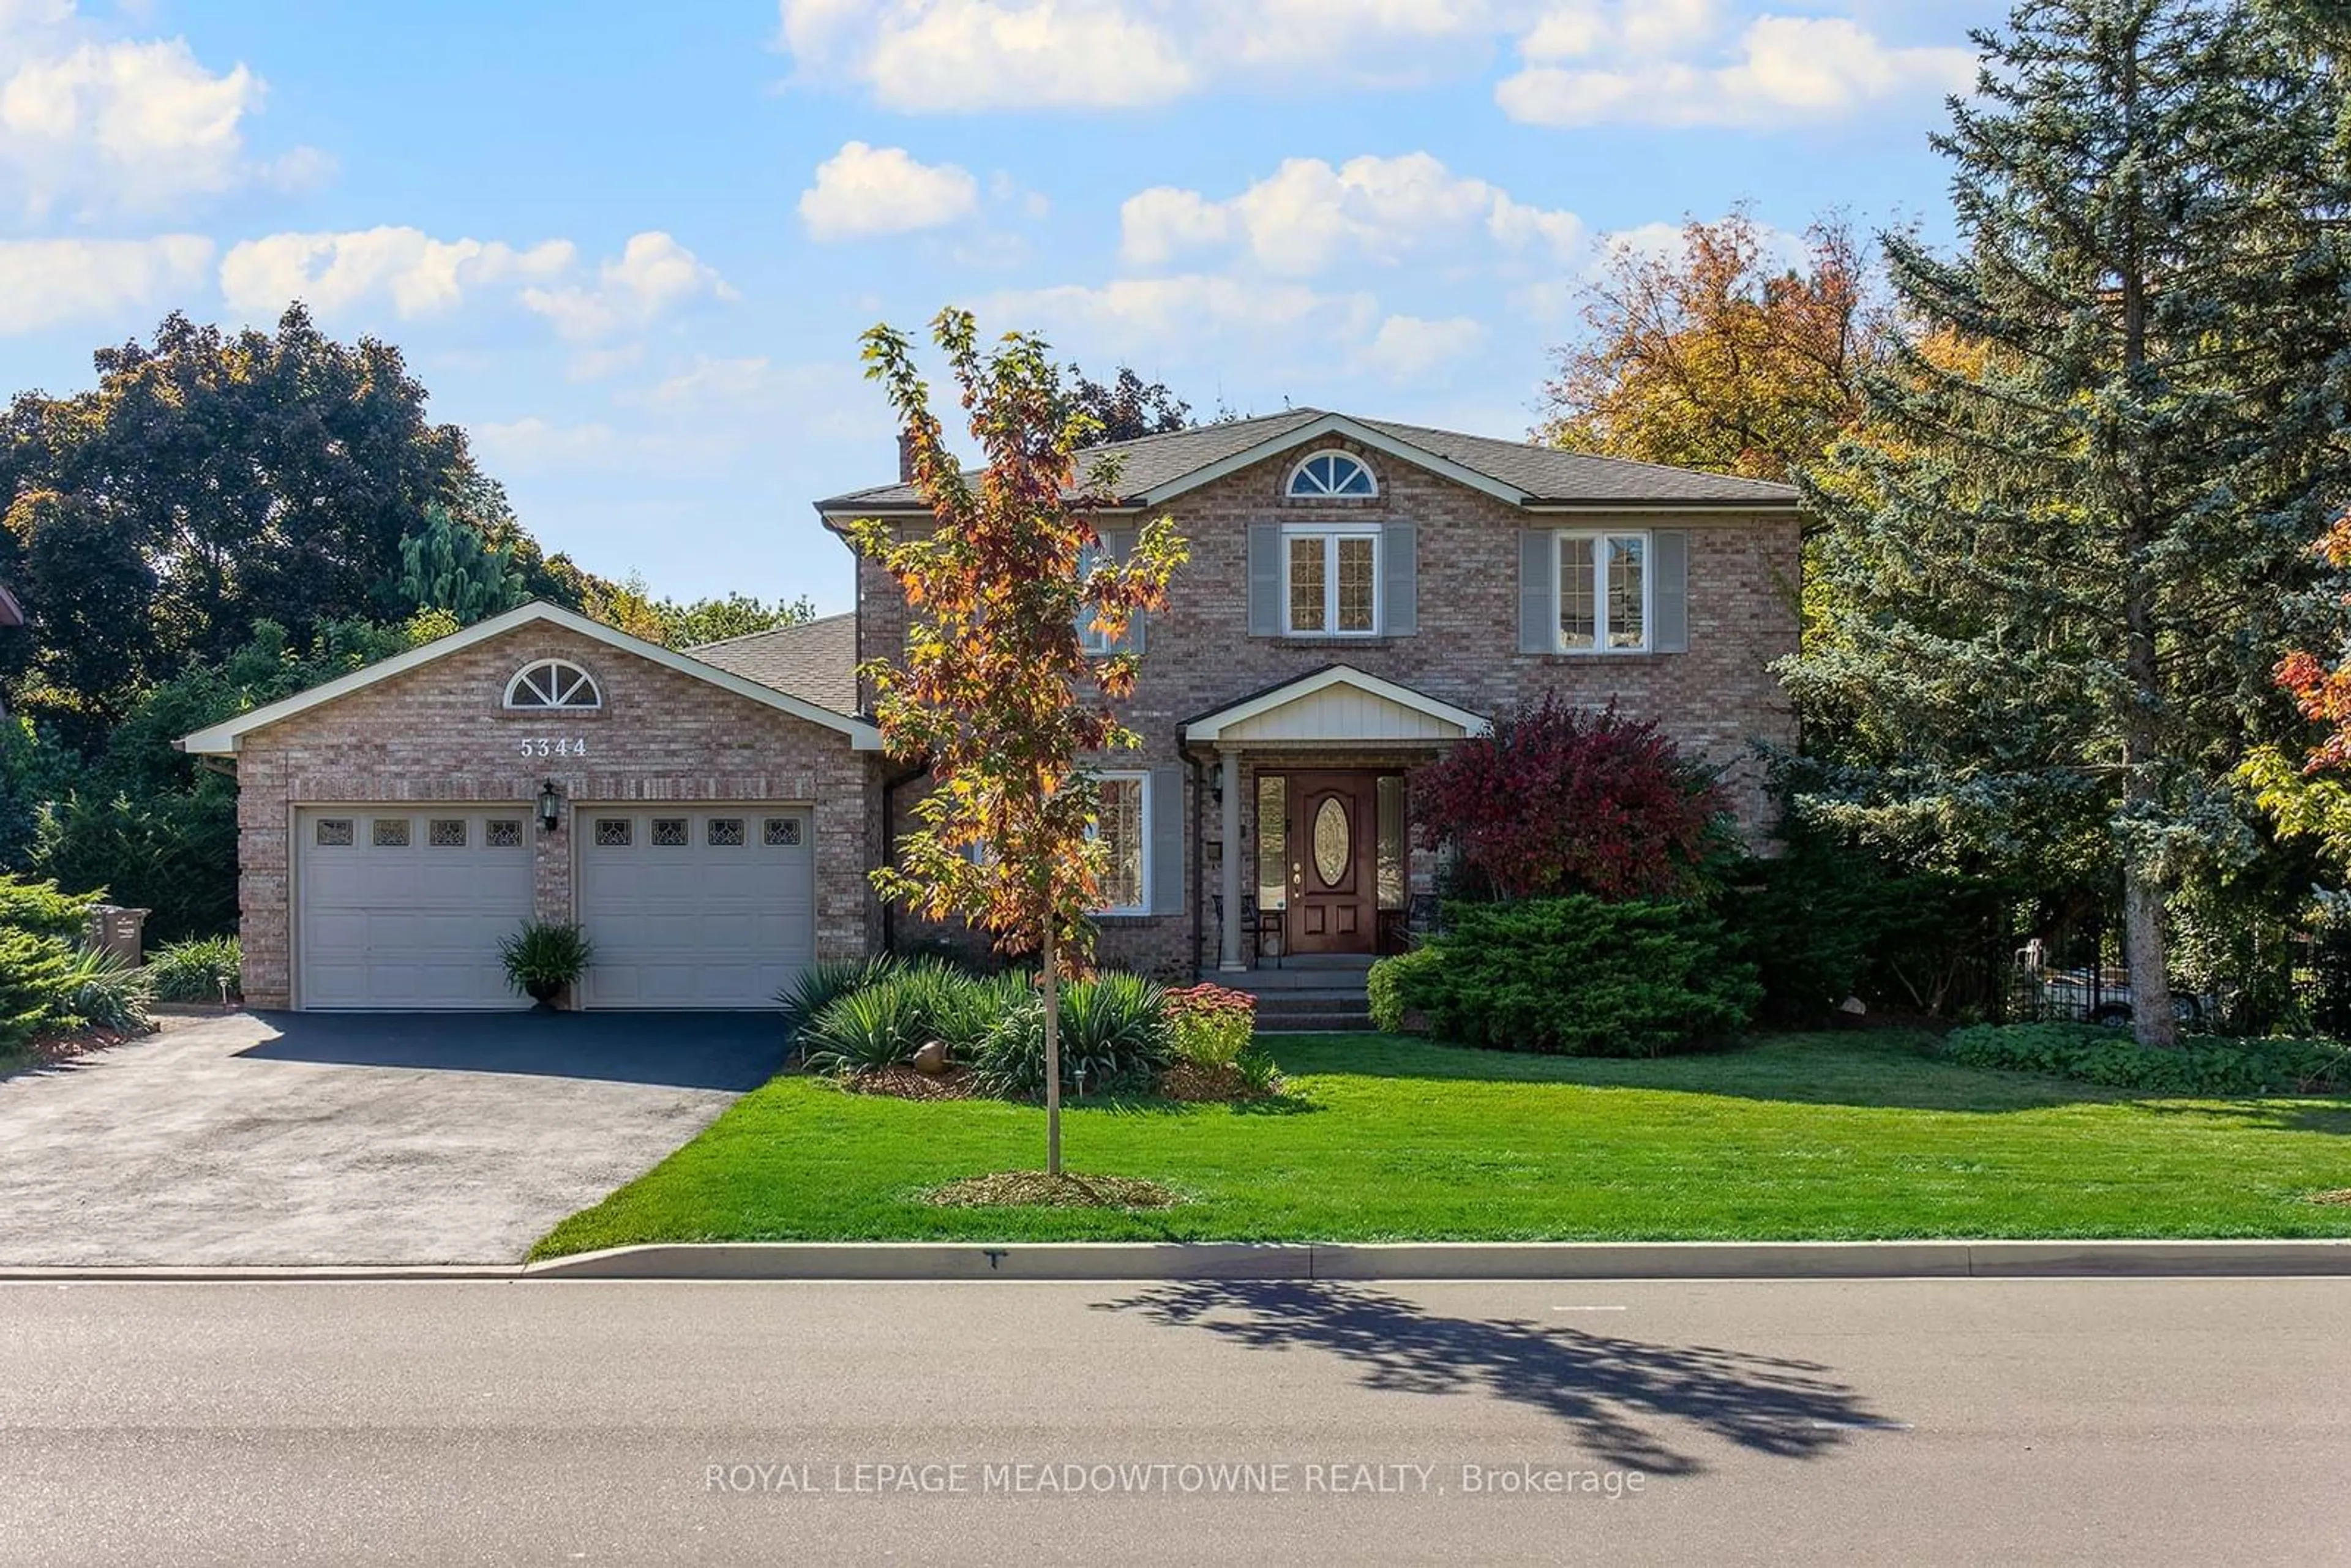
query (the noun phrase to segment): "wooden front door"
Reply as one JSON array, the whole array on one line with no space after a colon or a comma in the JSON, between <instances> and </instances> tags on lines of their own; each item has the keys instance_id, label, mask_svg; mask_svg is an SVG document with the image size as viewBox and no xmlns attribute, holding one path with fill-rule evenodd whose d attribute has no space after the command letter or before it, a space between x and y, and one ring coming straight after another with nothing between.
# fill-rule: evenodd
<instances>
[{"instance_id":1,"label":"wooden front door","mask_svg":"<svg viewBox=\"0 0 2351 1568\"><path fill-rule=\"evenodd\" d=\"M1376 775L1369 772L1317 772L1289 775L1287 842L1290 851L1289 952L1367 954L1375 951L1377 933L1377 829Z\"/></svg>"}]
</instances>

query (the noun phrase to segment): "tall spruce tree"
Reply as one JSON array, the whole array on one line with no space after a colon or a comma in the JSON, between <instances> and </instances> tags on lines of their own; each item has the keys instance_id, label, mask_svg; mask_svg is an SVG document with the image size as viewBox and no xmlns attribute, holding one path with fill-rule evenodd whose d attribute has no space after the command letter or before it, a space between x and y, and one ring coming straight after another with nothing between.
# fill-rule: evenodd
<instances>
[{"instance_id":1,"label":"tall spruce tree","mask_svg":"<svg viewBox=\"0 0 2351 1568\"><path fill-rule=\"evenodd\" d=\"M1885 236L1891 283L1920 329L1975 345L1970 355L1907 353L1868 385L1870 435L1844 444L1813 492L1831 526L1823 560L1836 609L1815 645L1787 669L1799 699L1845 744L1849 789L1810 804L1883 836L2025 865L2074 852L2119 874L2137 1035L2146 1044L2177 1043L2166 965L2166 896L2193 870L2245 852L2252 841L2228 773L2250 736L2286 724L2268 672L2324 602L2310 547L2351 476L2344 424L2351 363L2346 185L2335 141L2342 80L2311 38L2248 0L2026 0L2001 30L1978 31L1981 78L1933 144L1951 161L1960 247L1945 256L1899 233Z\"/></svg>"}]
</instances>

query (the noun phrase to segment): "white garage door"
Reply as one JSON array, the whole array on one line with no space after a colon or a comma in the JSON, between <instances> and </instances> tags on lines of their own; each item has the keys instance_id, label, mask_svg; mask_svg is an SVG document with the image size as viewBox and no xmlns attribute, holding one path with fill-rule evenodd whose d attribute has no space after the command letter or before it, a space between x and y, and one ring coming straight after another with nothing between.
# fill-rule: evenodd
<instances>
[{"instance_id":1,"label":"white garage door","mask_svg":"<svg viewBox=\"0 0 2351 1568\"><path fill-rule=\"evenodd\" d=\"M585 988L587 1005L602 1008L764 1008L811 962L813 952L813 837L808 808L774 805L681 805L608 807L588 804L575 808L580 862L580 914L595 950Z\"/></svg>"},{"instance_id":2,"label":"white garage door","mask_svg":"<svg viewBox=\"0 0 2351 1568\"><path fill-rule=\"evenodd\" d=\"M403 804L303 810L297 819L298 1004L307 1009L468 1009L528 1006L507 986L498 953L500 941L528 919L532 909L531 833L526 808Z\"/></svg>"}]
</instances>

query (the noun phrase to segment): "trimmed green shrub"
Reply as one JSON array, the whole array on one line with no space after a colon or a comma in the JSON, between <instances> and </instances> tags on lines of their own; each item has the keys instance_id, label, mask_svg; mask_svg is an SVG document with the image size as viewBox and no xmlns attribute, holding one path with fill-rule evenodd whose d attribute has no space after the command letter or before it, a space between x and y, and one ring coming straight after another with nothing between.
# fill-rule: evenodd
<instances>
[{"instance_id":1,"label":"trimmed green shrub","mask_svg":"<svg viewBox=\"0 0 2351 1568\"><path fill-rule=\"evenodd\" d=\"M1385 1032L1404 1032L1406 1014L1409 1010L1403 995L1415 974L1431 969L1442 961L1435 948L1426 946L1380 959L1372 966L1366 977L1367 1000L1375 1028Z\"/></svg>"},{"instance_id":2,"label":"trimmed green shrub","mask_svg":"<svg viewBox=\"0 0 2351 1568\"><path fill-rule=\"evenodd\" d=\"M146 974L125 964L114 955L81 948L74 953L70 967L61 980L58 1011L65 1016L68 1027L80 1026L121 1032L141 1032L152 1025L148 1010L153 999L152 985Z\"/></svg>"},{"instance_id":3,"label":"trimmed green shrub","mask_svg":"<svg viewBox=\"0 0 2351 1568\"><path fill-rule=\"evenodd\" d=\"M155 1000L171 1003L218 1003L239 993L241 983L241 949L238 938L232 936L188 940L165 946L150 956L145 972L152 987Z\"/></svg>"},{"instance_id":4,"label":"trimmed green shrub","mask_svg":"<svg viewBox=\"0 0 2351 1568\"><path fill-rule=\"evenodd\" d=\"M66 987L77 973L77 949L60 936L0 924L0 1048L20 1047L39 1035L74 1026Z\"/></svg>"},{"instance_id":5,"label":"trimmed green shrub","mask_svg":"<svg viewBox=\"0 0 2351 1568\"><path fill-rule=\"evenodd\" d=\"M1391 968L1383 988L1394 1018L1418 1011L1435 1037L1465 1044L1566 1055L1648 1056L1723 1043L1746 1024L1763 997L1753 966L1734 957L1720 923L1691 904L1643 901L1611 903L1581 894L1499 904L1450 905L1447 929L1403 966Z\"/></svg>"},{"instance_id":6,"label":"trimmed green shrub","mask_svg":"<svg viewBox=\"0 0 2351 1568\"><path fill-rule=\"evenodd\" d=\"M1165 991L1165 1005L1171 1030L1171 1049L1175 1057L1196 1067L1211 1070L1234 1066L1253 1042L1256 998L1249 994L1207 983Z\"/></svg>"},{"instance_id":7,"label":"trimmed green shrub","mask_svg":"<svg viewBox=\"0 0 2351 1568\"><path fill-rule=\"evenodd\" d=\"M1162 988L1133 975L1112 973L1068 984L1061 992L1060 1061L1063 1089L1086 1093L1138 1092L1147 1089L1173 1059L1173 1036ZM1041 1100L1046 1084L1042 998L1030 995L998 1020L980 1047L974 1063L976 1082L983 1092L1008 1099Z\"/></svg>"},{"instance_id":8,"label":"trimmed green shrub","mask_svg":"<svg viewBox=\"0 0 2351 1568\"><path fill-rule=\"evenodd\" d=\"M2226 1095L2351 1092L2351 1051L2330 1041L2277 1039L2227 1040L2195 1036L2177 1050L2142 1047L2122 1030L2087 1024L2043 1022L2001 1026L1982 1025L1956 1030L1944 1040L1943 1051L1953 1061L1971 1067L2041 1073L2115 1087L2165 1094Z\"/></svg>"},{"instance_id":9,"label":"trimmed green shrub","mask_svg":"<svg viewBox=\"0 0 2351 1568\"><path fill-rule=\"evenodd\" d=\"M56 881L0 874L0 926L13 927L73 943L84 937L92 908L100 901L96 894L68 894L61 893Z\"/></svg>"}]
</instances>

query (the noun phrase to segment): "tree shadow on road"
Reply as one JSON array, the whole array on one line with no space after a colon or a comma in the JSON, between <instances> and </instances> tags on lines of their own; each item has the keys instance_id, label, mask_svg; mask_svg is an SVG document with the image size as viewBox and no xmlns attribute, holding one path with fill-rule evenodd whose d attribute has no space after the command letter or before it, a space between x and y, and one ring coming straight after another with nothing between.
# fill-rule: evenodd
<instances>
[{"instance_id":1,"label":"tree shadow on road","mask_svg":"<svg viewBox=\"0 0 2351 1568\"><path fill-rule=\"evenodd\" d=\"M1352 1365L1366 1388L1436 1396L1481 1396L1535 1407L1567 1424L1585 1448L1603 1462L1656 1475L1691 1475L1706 1467L1672 1445L1674 1428L1700 1432L1761 1453L1796 1459L1817 1458L1843 1443L1851 1428L1880 1423L1859 1395L1821 1364L1706 1346L1677 1346L1526 1322L1449 1317L1383 1291L1332 1282L1194 1281L1157 1286L1097 1310L1137 1312L1157 1323L1201 1329L1253 1350L1321 1350Z\"/></svg>"}]
</instances>

